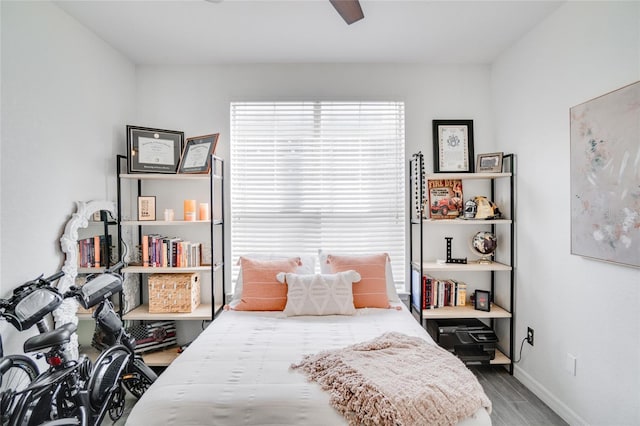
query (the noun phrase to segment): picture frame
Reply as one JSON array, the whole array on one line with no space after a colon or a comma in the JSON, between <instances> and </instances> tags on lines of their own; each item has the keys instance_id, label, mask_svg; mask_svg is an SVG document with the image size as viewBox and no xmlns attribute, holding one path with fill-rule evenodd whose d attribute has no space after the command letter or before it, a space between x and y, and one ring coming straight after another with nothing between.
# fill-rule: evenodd
<instances>
[{"instance_id":1,"label":"picture frame","mask_svg":"<svg viewBox=\"0 0 640 426\"><path fill-rule=\"evenodd\" d=\"M126 126L127 136L127 164L129 173L160 173L175 174L178 169L184 144L184 132L128 125Z\"/></svg>"},{"instance_id":2,"label":"picture frame","mask_svg":"<svg viewBox=\"0 0 640 426\"><path fill-rule=\"evenodd\" d=\"M188 138L184 147L181 157L178 173L183 173L206 174L210 173L211 167L211 156L215 151L219 137L219 133L212 134Z\"/></svg>"},{"instance_id":3,"label":"picture frame","mask_svg":"<svg viewBox=\"0 0 640 426\"><path fill-rule=\"evenodd\" d=\"M502 173L503 152L495 152L493 153L478 154L476 164L476 173Z\"/></svg>"},{"instance_id":4,"label":"picture frame","mask_svg":"<svg viewBox=\"0 0 640 426\"><path fill-rule=\"evenodd\" d=\"M477 310L489 312L490 310L490 304L491 299L490 298L491 294L490 291L480 290L475 290L474 297L474 309Z\"/></svg>"},{"instance_id":5,"label":"picture frame","mask_svg":"<svg viewBox=\"0 0 640 426\"><path fill-rule=\"evenodd\" d=\"M570 182L571 254L585 258L633 268L640 268L640 229L637 225L638 199L636 195L640 184L640 164L637 160L638 144L640 137L640 81L633 83L597 97L570 108Z\"/></svg>"},{"instance_id":6,"label":"picture frame","mask_svg":"<svg viewBox=\"0 0 640 426\"><path fill-rule=\"evenodd\" d=\"M433 120L433 135L434 173L472 173L474 170L474 147L473 120Z\"/></svg>"},{"instance_id":7,"label":"picture frame","mask_svg":"<svg viewBox=\"0 0 640 426\"><path fill-rule=\"evenodd\" d=\"M138 221L156 221L156 196L138 196Z\"/></svg>"}]
</instances>

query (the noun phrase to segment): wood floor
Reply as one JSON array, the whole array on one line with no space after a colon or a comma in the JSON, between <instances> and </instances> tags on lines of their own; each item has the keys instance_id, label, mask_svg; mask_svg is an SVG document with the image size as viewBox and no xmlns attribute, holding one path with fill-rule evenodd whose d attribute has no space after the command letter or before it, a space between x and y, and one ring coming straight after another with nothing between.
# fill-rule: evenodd
<instances>
[{"instance_id":1,"label":"wood floor","mask_svg":"<svg viewBox=\"0 0 640 426\"><path fill-rule=\"evenodd\" d=\"M491 417L493 426L520 426L529 425L534 426L551 425L568 425L543 402L503 368L499 367L488 367L472 366L470 368L478 378L493 406ZM136 400L128 394L124 417L114 423L108 417L103 421L103 425L121 426L125 424L127 415Z\"/></svg>"},{"instance_id":2,"label":"wood floor","mask_svg":"<svg viewBox=\"0 0 640 426\"><path fill-rule=\"evenodd\" d=\"M503 368L499 367L486 367L474 366L470 368L476 375L485 392L491 401L493 406L491 418L493 426L546 425L568 425L565 421L556 414L542 401Z\"/></svg>"}]
</instances>

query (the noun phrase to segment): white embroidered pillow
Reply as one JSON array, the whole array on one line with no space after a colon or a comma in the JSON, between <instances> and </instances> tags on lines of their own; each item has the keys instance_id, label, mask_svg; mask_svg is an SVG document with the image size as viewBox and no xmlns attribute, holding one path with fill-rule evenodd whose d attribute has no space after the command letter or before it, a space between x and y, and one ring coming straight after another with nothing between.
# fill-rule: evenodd
<instances>
[{"instance_id":1,"label":"white embroidered pillow","mask_svg":"<svg viewBox=\"0 0 640 426\"><path fill-rule=\"evenodd\" d=\"M357 272L350 270L333 274L300 274L280 272L277 276L279 282L288 284L287 300L284 312L286 316L313 315L352 315L356 313L353 301L353 293L352 286L354 282L360 281L361 277Z\"/></svg>"}]
</instances>

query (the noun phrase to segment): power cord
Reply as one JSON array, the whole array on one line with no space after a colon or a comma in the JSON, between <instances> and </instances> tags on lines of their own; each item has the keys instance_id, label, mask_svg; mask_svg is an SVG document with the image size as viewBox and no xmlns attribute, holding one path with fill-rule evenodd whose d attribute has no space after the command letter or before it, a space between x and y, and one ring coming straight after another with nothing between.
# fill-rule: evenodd
<instances>
[{"instance_id":1,"label":"power cord","mask_svg":"<svg viewBox=\"0 0 640 426\"><path fill-rule=\"evenodd\" d=\"M514 364L516 364L520 362L522 356L522 352L524 343L527 339L526 337L522 340L519 353L519 357L518 360L513 361Z\"/></svg>"}]
</instances>

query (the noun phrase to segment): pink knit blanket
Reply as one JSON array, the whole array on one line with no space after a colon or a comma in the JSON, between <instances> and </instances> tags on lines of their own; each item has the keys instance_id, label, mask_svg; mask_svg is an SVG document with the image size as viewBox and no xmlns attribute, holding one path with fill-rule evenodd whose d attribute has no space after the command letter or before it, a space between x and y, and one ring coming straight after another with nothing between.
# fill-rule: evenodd
<instances>
[{"instance_id":1,"label":"pink knit blanket","mask_svg":"<svg viewBox=\"0 0 640 426\"><path fill-rule=\"evenodd\" d=\"M300 363L291 365L292 369L302 370L310 380L319 383L325 391L330 392L330 402L348 421L350 425L453 425L475 413L481 406L491 412L491 403L475 376L458 358L436 345L428 343L422 339L395 332L388 332L375 339L336 350L331 350L305 356Z\"/></svg>"}]
</instances>

